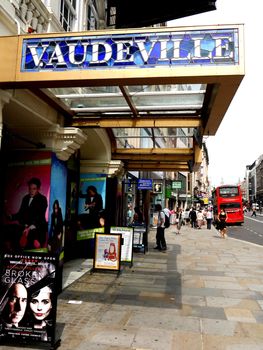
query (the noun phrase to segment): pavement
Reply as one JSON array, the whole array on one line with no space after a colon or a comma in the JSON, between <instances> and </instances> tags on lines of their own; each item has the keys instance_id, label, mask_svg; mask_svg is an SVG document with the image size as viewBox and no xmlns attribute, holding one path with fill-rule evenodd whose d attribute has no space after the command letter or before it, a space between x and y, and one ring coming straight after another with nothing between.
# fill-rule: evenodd
<instances>
[{"instance_id":1,"label":"pavement","mask_svg":"<svg viewBox=\"0 0 263 350\"><path fill-rule=\"evenodd\" d=\"M175 227L171 226L166 232L167 251L157 251L153 249L155 245L155 230L149 231L149 250L146 254L134 253L132 267L125 267L119 277L116 273L96 272L91 274L92 261L82 259L66 263L64 267L63 280L64 289L58 298L57 313L57 330L60 335L61 343L59 349L64 350L188 350L259 350L263 349L263 247L231 238L222 239L213 226L210 231L204 227L199 230L183 225L180 236L175 234ZM18 347L2 346L1 350L22 349Z\"/></svg>"}]
</instances>

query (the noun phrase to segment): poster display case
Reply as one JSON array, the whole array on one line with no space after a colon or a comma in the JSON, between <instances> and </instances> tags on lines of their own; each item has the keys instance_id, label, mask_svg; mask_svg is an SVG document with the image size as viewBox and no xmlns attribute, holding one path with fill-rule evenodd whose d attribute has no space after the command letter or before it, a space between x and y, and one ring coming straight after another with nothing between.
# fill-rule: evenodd
<instances>
[{"instance_id":1,"label":"poster display case","mask_svg":"<svg viewBox=\"0 0 263 350\"><path fill-rule=\"evenodd\" d=\"M111 271L109 270L120 272L121 252L121 246L122 234L113 234L95 233L95 253L93 263L93 270L106 270Z\"/></svg>"},{"instance_id":2,"label":"poster display case","mask_svg":"<svg viewBox=\"0 0 263 350\"><path fill-rule=\"evenodd\" d=\"M121 263L126 263L132 265L133 255L133 233L134 229L131 227L111 227L110 229L110 233L113 234L121 234L122 238L121 258Z\"/></svg>"},{"instance_id":3,"label":"poster display case","mask_svg":"<svg viewBox=\"0 0 263 350\"><path fill-rule=\"evenodd\" d=\"M0 340L2 343L23 344L27 345L31 344L48 345L53 349L57 348L60 344L60 339L56 339L56 320L57 298L57 288L56 277L58 265L58 257L42 253L28 253L18 254L6 253L1 256L0 289Z\"/></svg>"}]
</instances>

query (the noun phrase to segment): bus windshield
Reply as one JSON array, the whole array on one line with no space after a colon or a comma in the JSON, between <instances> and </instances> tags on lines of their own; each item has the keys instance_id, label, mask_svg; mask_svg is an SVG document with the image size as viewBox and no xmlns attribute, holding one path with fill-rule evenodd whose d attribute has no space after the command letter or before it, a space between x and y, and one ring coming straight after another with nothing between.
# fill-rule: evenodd
<instances>
[{"instance_id":1,"label":"bus windshield","mask_svg":"<svg viewBox=\"0 0 263 350\"><path fill-rule=\"evenodd\" d=\"M238 189L239 191L238 187L222 187L220 188L219 189L219 196L224 198L235 197L239 195Z\"/></svg>"}]
</instances>

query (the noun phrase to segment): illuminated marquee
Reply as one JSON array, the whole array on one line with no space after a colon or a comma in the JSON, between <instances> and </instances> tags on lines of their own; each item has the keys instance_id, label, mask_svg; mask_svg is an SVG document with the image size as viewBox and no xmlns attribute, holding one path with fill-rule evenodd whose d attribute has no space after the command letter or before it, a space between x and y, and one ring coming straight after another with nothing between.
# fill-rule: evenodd
<instances>
[{"instance_id":1,"label":"illuminated marquee","mask_svg":"<svg viewBox=\"0 0 263 350\"><path fill-rule=\"evenodd\" d=\"M94 36L73 36L53 38L32 38L23 40L21 71L51 71L91 69L98 68L147 68L159 66L194 65L234 65L239 63L238 46L238 29L218 29L216 30L201 30L180 32L172 31L170 32L134 34L113 34L109 36L102 35Z\"/></svg>"}]
</instances>

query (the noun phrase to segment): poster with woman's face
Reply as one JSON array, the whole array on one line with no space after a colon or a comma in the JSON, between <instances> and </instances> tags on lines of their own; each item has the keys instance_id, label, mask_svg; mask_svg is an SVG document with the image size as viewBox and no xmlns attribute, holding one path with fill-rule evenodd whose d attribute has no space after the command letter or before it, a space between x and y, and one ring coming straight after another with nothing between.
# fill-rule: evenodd
<instances>
[{"instance_id":1,"label":"poster with woman's face","mask_svg":"<svg viewBox=\"0 0 263 350\"><path fill-rule=\"evenodd\" d=\"M54 211L54 201L58 201L59 208L60 208L63 220L65 220L66 204L66 199L67 177L67 170L65 162L62 161L58 159L54 153L52 155L51 172L50 185L50 195L49 218L49 227L50 229L52 211L53 213Z\"/></svg>"},{"instance_id":2,"label":"poster with woman's face","mask_svg":"<svg viewBox=\"0 0 263 350\"><path fill-rule=\"evenodd\" d=\"M56 320L56 279L55 279L57 264L56 258L50 255L30 254L4 254L1 263L0 288L0 335L6 339L10 339L19 341L50 342L53 340Z\"/></svg>"}]
</instances>

